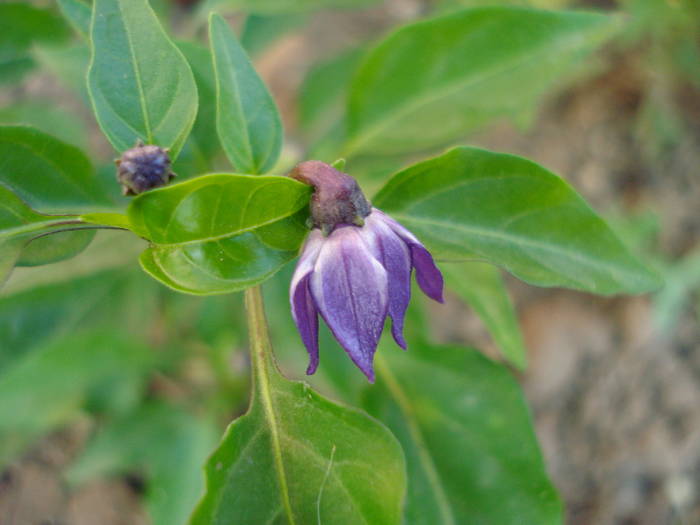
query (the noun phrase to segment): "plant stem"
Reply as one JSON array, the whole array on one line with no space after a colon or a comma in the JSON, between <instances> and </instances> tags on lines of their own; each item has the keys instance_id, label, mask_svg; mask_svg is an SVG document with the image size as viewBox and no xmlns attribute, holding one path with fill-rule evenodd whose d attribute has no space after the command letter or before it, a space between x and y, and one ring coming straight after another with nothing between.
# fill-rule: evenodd
<instances>
[{"instance_id":1,"label":"plant stem","mask_svg":"<svg viewBox=\"0 0 700 525\"><path fill-rule=\"evenodd\" d=\"M283 462L279 431L279 424L273 401L273 383L277 374L272 354L272 350L264 308L261 287L257 286L245 290L245 303L250 343L250 350L253 373L253 398L251 406L258 401L262 403L264 412L270 431L270 437L275 467L278 478L282 502L289 525L295 525L294 515L292 511L286 474Z\"/></svg>"}]
</instances>

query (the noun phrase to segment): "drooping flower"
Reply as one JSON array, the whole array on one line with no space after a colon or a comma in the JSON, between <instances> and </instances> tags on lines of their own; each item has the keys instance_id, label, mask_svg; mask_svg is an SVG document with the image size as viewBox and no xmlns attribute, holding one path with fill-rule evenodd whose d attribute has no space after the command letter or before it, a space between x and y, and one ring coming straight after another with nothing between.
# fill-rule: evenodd
<instances>
[{"instance_id":1,"label":"drooping flower","mask_svg":"<svg viewBox=\"0 0 700 525\"><path fill-rule=\"evenodd\" d=\"M400 347L407 348L403 333L404 316L410 299L410 276L414 268L418 285L426 295L442 303L443 279L430 254L412 233L381 211L370 206L353 178L320 161L308 161L298 165L289 175L316 188L310 204L313 227L302 250L290 287L290 300L293 317L310 357L307 374L314 374L319 362L318 315L322 317L339 343L370 381L374 381L373 359L387 316L391 317L393 338Z\"/></svg>"}]
</instances>

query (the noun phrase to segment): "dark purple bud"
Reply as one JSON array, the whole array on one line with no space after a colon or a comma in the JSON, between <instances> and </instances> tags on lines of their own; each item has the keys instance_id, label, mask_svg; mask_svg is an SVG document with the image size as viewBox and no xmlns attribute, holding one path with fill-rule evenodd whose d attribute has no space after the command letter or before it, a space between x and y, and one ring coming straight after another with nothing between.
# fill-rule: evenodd
<instances>
[{"instance_id":1,"label":"dark purple bud","mask_svg":"<svg viewBox=\"0 0 700 525\"><path fill-rule=\"evenodd\" d=\"M358 212L352 194L361 196L360 206L368 205L354 179L322 163L311 161L297 166L294 177L314 185L317 193L325 189L326 193L316 201L316 214L312 197L312 219L317 228L328 227L328 235L315 228L310 234L303 249L291 283L290 296L292 314L311 359L306 374L314 373L319 363L318 314L322 317L339 343L370 381L374 382L373 359L387 315L392 318L392 334L397 344L405 349L406 344L402 331L411 291L410 278L412 270L416 270L416 279L422 291L432 299L442 303L443 279L430 254L415 236L398 223L376 208L361 213L362 225L351 220ZM335 222L322 213L329 211L348 214ZM332 194L340 195L340 202L333 202Z\"/></svg>"},{"instance_id":2,"label":"dark purple bud","mask_svg":"<svg viewBox=\"0 0 700 525\"><path fill-rule=\"evenodd\" d=\"M337 170L331 166L322 162L313 160L300 163L290 172L289 176L299 181L313 186L315 190L310 203L311 218L313 227L320 228L326 237L339 225L364 225L364 218L371 213L371 207L354 178Z\"/></svg>"},{"instance_id":3,"label":"dark purple bud","mask_svg":"<svg viewBox=\"0 0 700 525\"><path fill-rule=\"evenodd\" d=\"M171 162L167 150L155 145L144 145L139 139L134 147L124 152L122 156L114 162L118 165L117 174L117 180L122 186L124 195L136 195L152 189L167 185L176 175L170 171Z\"/></svg>"}]
</instances>

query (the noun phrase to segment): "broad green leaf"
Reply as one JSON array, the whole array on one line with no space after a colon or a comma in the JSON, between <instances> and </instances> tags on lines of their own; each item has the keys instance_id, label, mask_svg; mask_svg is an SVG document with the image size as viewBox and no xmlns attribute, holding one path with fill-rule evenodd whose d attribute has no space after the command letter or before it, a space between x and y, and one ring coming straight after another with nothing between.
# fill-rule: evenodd
<instances>
[{"instance_id":1,"label":"broad green leaf","mask_svg":"<svg viewBox=\"0 0 700 525\"><path fill-rule=\"evenodd\" d=\"M504 268L526 282L541 286L561 286L603 294L648 292L660 285L659 277L633 257L608 226L566 182L534 163L518 157L473 148L461 147L405 169L394 176L373 200L374 205L390 214L425 242L437 257L449 260L485 259Z\"/></svg>"},{"instance_id":2,"label":"broad green leaf","mask_svg":"<svg viewBox=\"0 0 700 525\"><path fill-rule=\"evenodd\" d=\"M274 101L253 67L249 58L225 20L219 15L211 14L209 27L214 69L217 85L217 113L216 122L218 134L225 152L236 170L241 173L259 174L271 170L280 155L283 134L281 120Z\"/></svg>"},{"instance_id":3,"label":"broad green leaf","mask_svg":"<svg viewBox=\"0 0 700 525\"><path fill-rule=\"evenodd\" d=\"M92 10L91 6L81 0L58 0L59 7L64 16L83 39L89 40L91 19L92 15Z\"/></svg>"},{"instance_id":4,"label":"broad green leaf","mask_svg":"<svg viewBox=\"0 0 700 525\"><path fill-rule=\"evenodd\" d=\"M134 198L128 210L128 215L134 231L156 244L179 244L197 241L210 241L241 234L276 222L293 215L308 203L312 188L287 177L222 174L212 174L144 193Z\"/></svg>"},{"instance_id":5,"label":"broad green leaf","mask_svg":"<svg viewBox=\"0 0 700 525\"><path fill-rule=\"evenodd\" d=\"M0 126L0 183L13 191L33 207L43 212L75 212L81 209L109 206L109 201L99 185L89 161L81 151L33 128L18 126Z\"/></svg>"},{"instance_id":6,"label":"broad green leaf","mask_svg":"<svg viewBox=\"0 0 700 525\"><path fill-rule=\"evenodd\" d=\"M201 467L216 442L216 430L211 423L194 417L180 408L165 403L151 402L133 412L109 422L95 435L67 473L68 480L74 485L81 484L99 476L120 474L136 470L146 477L146 506L154 525L184 525L203 491L204 483Z\"/></svg>"},{"instance_id":7,"label":"broad green leaf","mask_svg":"<svg viewBox=\"0 0 700 525\"><path fill-rule=\"evenodd\" d=\"M53 232L43 234L35 238L28 242L22 251L21 256L17 262L17 266L37 266L49 264L73 257L83 251L88 246L95 236L96 230L92 229L84 230L73 230Z\"/></svg>"},{"instance_id":8,"label":"broad green leaf","mask_svg":"<svg viewBox=\"0 0 700 525\"><path fill-rule=\"evenodd\" d=\"M81 118L65 109L46 102L28 101L15 103L0 110L0 125L16 125L31 126L60 140L80 148L86 148L88 144L87 130Z\"/></svg>"},{"instance_id":9,"label":"broad green leaf","mask_svg":"<svg viewBox=\"0 0 700 525\"><path fill-rule=\"evenodd\" d=\"M308 230L304 227L305 209L311 191L310 187L286 177L217 174L204 176L182 183L142 194L133 200L128 211L131 228L137 233L151 241L151 246L140 259L143 268L155 278L178 291L199 294L225 293L244 289L265 280L295 256Z\"/></svg>"},{"instance_id":10,"label":"broad green leaf","mask_svg":"<svg viewBox=\"0 0 700 525\"><path fill-rule=\"evenodd\" d=\"M475 262L461 264L441 264L441 269L446 280L446 286L471 306L484 323L506 359L515 366L521 369L526 367L526 352L516 314L509 296L498 269L490 264Z\"/></svg>"},{"instance_id":11,"label":"broad green leaf","mask_svg":"<svg viewBox=\"0 0 700 525\"><path fill-rule=\"evenodd\" d=\"M279 374L269 357L259 357L255 369L255 386L249 411L230 425L220 445L206 465L207 490L189 525L209 525L213 523L234 523L238 525L326 523L336 525L354 525L359 523L391 525L400 523L405 486L405 472L402 452L395 439L382 425L358 410L341 406L326 400L303 383L288 381ZM264 350L257 346L266 344L258 338L255 350L269 356L270 348Z\"/></svg>"},{"instance_id":12,"label":"broad green leaf","mask_svg":"<svg viewBox=\"0 0 700 525\"><path fill-rule=\"evenodd\" d=\"M368 390L366 407L370 413L388 425L402 444L406 457L409 484L405 512L405 523L413 525L451 525L479 523L505 525L553 525L561 523L562 506L555 490L547 477L525 401L517 384L508 372L476 351L457 347L433 347L423 344L413 344L406 353L391 347L380 349L377 385Z\"/></svg>"},{"instance_id":13,"label":"broad green leaf","mask_svg":"<svg viewBox=\"0 0 700 525\"><path fill-rule=\"evenodd\" d=\"M95 0L91 30L92 56L88 76L88 88L98 122L115 149L123 151L134 146L137 139L171 149L171 158L176 158L193 125L197 110L197 90L192 73L183 55L167 36L147 0Z\"/></svg>"},{"instance_id":14,"label":"broad green leaf","mask_svg":"<svg viewBox=\"0 0 700 525\"><path fill-rule=\"evenodd\" d=\"M345 153L402 153L439 146L454 140L495 117L512 116L529 111L547 89L561 82L566 74L579 68L584 57L602 43L613 31L615 19L600 14L577 12L551 12L505 7L487 7L471 9L419 22L401 28L384 40L367 56L354 78L349 97L348 119L349 135Z\"/></svg>"},{"instance_id":15,"label":"broad green leaf","mask_svg":"<svg viewBox=\"0 0 700 525\"><path fill-rule=\"evenodd\" d=\"M93 393L106 383L120 382L134 376L143 377L152 356L149 350L117 333L101 332L71 336L47 345L40 350L26 354L23 359L13 363L0 377L0 397L4 401L0 405L0 464L5 464L43 434L67 422L78 414L90 401Z\"/></svg>"}]
</instances>

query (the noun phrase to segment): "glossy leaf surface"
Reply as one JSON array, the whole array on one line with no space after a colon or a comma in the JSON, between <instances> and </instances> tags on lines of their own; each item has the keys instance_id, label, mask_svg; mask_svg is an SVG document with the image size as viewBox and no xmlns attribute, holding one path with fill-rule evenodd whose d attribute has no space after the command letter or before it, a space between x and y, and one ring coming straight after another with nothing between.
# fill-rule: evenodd
<instances>
[{"instance_id":1,"label":"glossy leaf surface","mask_svg":"<svg viewBox=\"0 0 700 525\"><path fill-rule=\"evenodd\" d=\"M97 119L103 131L117 151L123 151L134 146L137 139L171 149L171 158L176 158L193 125L197 110L197 92L194 79L186 60L164 31L158 19L146 0L95 0L91 30L92 57L88 75L88 88Z\"/></svg>"},{"instance_id":2,"label":"glossy leaf surface","mask_svg":"<svg viewBox=\"0 0 700 525\"><path fill-rule=\"evenodd\" d=\"M454 347L433 347L414 343L406 353L391 347L381 348L377 386L368 390L366 406L370 413L387 424L400 441L406 455L409 484L404 522L413 525L453 525L475 523L507 525L553 525L561 523L562 506L554 488L547 478L526 404L517 384L507 371L473 350Z\"/></svg>"},{"instance_id":3,"label":"glossy leaf surface","mask_svg":"<svg viewBox=\"0 0 700 525\"><path fill-rule=\"evenodd\" d=\"M348 115L349 135L348 152L382 153L403 153L438 146L453 140L495 117L512 116L528 111L544 92L581 64L581 59L609 35L613 26L609 17L595 13L550 12L508 7L489 7L472 9L415 23L401 28L380 43L366 58L355 76L350 92Z\"/></svg>"},{"instance_id":4,"label":"glossy leaf surface","mask_svg":"<svg viewBox=\"0 0 700 525\"><path fill-rule=\"evenodd\" d=\"M490 264L477 262L471 262L462 264L446 263L439 265L445 278L446 286L472 307L483 322L504 356L509 362L520 369L524 369L526 365L526 352L516 313L501 276L499 269Z\"/></svg>"},{"instance_id":5,"label":"glossy leaf surface","mask_svg":"<svg viewBox=\"0 0 700 525\"><path fill-rule=\"evenodd\" d=\"M217 86L217 114L216 125L221 143L230 161L238 172L255 174L264 173L273 167L280 154L283 133L280 117L273 99L252 65L249 58L225 20L218 15L211 15L210 20L210 40Z\"/></svg>"},{"instance_id":6,"label":"glossy leaf surface","mask_svg":"<svg viewBox=\"0 0 700 525\"><path fill-rule=\"evenodd\" d=\"M0 165L0 183L6 186L34 208L42 212L75 212L81 209L108 206L109 202L105 194L99 185L89 161L81 151L33 128L18 126L0 126L0 157L3 161Z\"/></svg>"},{"instance_id":7,"label":"glossy leaf surface","mask_svg":"<svg viewBox=\"0 0 700 525\"><path fill-rule=\"evenodd\" d=\"M360 523L379 523L388 525L401 523L401 509L405 486L405 476L402 452L396 440L385 427L358 410L340 406L325 399L304 384L285 380L271 364L264 381L257 375L252 403L248 413L232 423L219 446L206 464L207 492L192 518L191 525L209 525L213 523L235 523L239 525L331 523L335 525L354 525Z\"/></svg>"},{"instance_id":8,"label":"glossy leaf surface","mask_svg":"<svg viewBox=\"0 0 700 525\"><path fill-rule=\"evenodd\" d=\"M152 276L178 291L207 294L237 291L261 282L278 270L283 264L295 257L302 241L308 231L304 224L311 188L286 177L219 174L199 177L190 181L146 193L134 199L129 209L130 226L135 232L151 241L152 245L141 257L141 265Z\"/></svg>"},{"instance_id":9,"label":"glossy leaf surface","mask_svg":"<svg viewBox=\"0 0 700 525\"><path fill-rule=\"evenodd\" d=\"M448 260L485 259L504 268L525 281L540 286L562 286L604 294L646 292L659 286L659 277L634 258L606 224L566 182L534 163L518 157L464 147L451 150L441 156L414 165L396 174L373 200L374 205L390 214L426 243L436 256Z\"/></svg>"}]
</instances>

